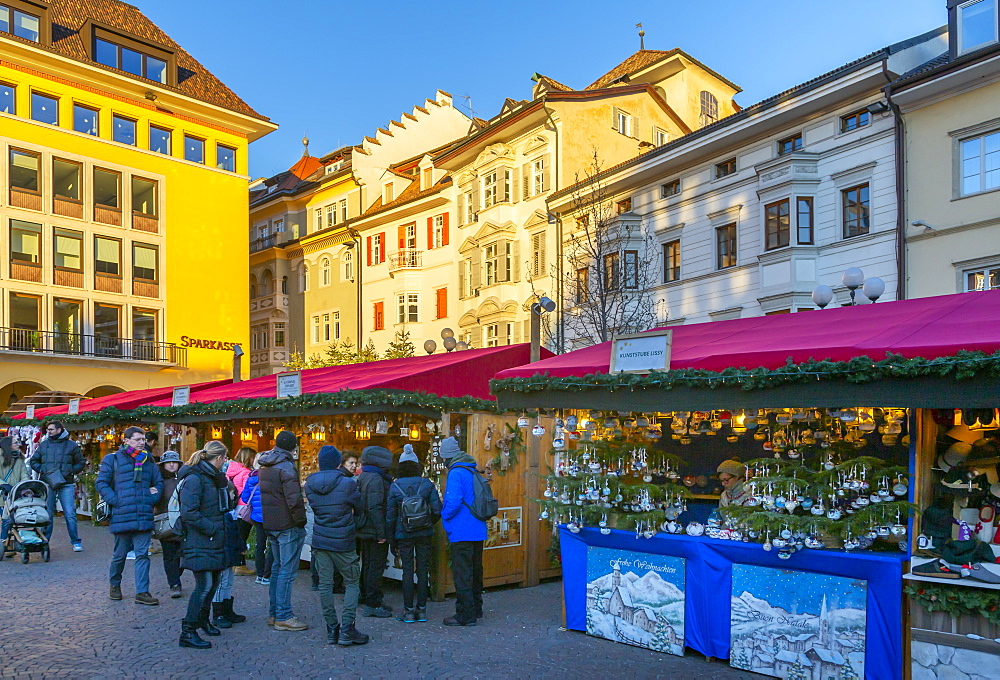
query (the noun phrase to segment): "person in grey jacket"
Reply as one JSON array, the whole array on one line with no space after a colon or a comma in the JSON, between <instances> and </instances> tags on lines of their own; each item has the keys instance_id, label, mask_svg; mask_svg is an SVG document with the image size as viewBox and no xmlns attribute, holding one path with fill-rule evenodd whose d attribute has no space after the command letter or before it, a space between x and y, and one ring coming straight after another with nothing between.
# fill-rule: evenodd
<instances>
[{"instance_id":1,"label":"person in grey jacket","mask_svg":"<svg viewBox=\"0 0 1000 680\"><path fill-rule=\"evenodd\" d=\"M75 481L76 475L83 471L86 463L82 452L78 444L69 438L69 434L62 422L53 420L46 425L46 435L29 461L29 465L52 490L48 497L48 512L52 520L44 530L47 542L51 537L55 522L56 500L58 499L63 511L70 540L75 552L82 552L82 544L78 534L75 493L76 489Z\"/></svg>"}]
</instances>

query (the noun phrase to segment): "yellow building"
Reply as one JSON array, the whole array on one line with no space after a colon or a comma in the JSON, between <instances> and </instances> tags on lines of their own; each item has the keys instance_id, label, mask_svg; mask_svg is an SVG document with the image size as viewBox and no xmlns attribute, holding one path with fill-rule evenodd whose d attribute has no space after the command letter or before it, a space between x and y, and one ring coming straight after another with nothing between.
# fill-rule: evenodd
<instances>
[{"instance_id":1,"label":"yellow building","mask_svg":"<svg viewBox=\"0 0 1000 680\"><path fill-rule=\"evenodd\" d=\"M247 345L249 333L246 217L247 145L277 127L244 102L133 6L116 0L4 0L0 5L0 388L0 407L42 388L94 395L123 390L195 382L231 375L233 344Z\"/></svg>"},{"instance_id":2,"label":"yellow building","mask_svg":"<svg viewBox=\"0 0 1000 680\"><path fill-rule=\"evenodd\" d=\"M900 237L905 240L905 257L901 266L905 297L912 298L1000 288L1000 82L997 78L1000 66L1000 22L994 1L949 3L948 50L891 84L886 90L903 123L904 141L901 155L905 182L905 210L900 221Z\"/></svg>"}]
</instances>

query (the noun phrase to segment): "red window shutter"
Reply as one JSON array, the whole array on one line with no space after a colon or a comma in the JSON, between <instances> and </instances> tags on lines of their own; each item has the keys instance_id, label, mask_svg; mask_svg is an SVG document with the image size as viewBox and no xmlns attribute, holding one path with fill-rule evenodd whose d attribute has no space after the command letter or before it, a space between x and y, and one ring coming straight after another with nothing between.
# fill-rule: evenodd
<instances>
[{"instance_id":1,"label":"red window shutter","mask_svg":"<svg viewBox=\"0 0 1000 680\"><path fill-rule=\"evenodd\" d=\"M366 240L367 256L367 265L370 266L373 264L372 257L372 236L368 236Z\"/></svg>"},{"instance_id":2,"label":"red window shutter","mask_svg":"<svg viewBox=\"0 0 1000 680\"><path fill-rule=\"evenodd\" d=\"M384 326L384 321L383 302L376 302L374 306L374 330L382 330Z\"/></svg>"},{"instance_id":3,"label":"red window shutter","mask_svg":"<svg viewBox=\"0 0 1000 680\"><path fill-rule=\"evenodd\" d=\"M401 225L398 229L398 233L399 249L402 250L406 248L406 227Z\"/></svg>"},{"instance_id":4,"label":"red window shutter","mask_svg":"<svg viewBox=\"0 0 1000 680\"><path fill-rule=\"evenodd\" d=\"M449 243L449 213L443 213L443 224L442 241L442 245L447 246Z\"/></svg>"},{"instance_id":5,"label":"red window shutter","mask_svg":"<svg viewBox=\"0 0 1000 680\"><path fill-rule=\"evenodd\" d=\"M434 229L433 225L434 217L427 217L427 249L434 249Z\"/></svg>"},{"instance_id":6,"label":"red window shutter","mask_svg":"<svg viewBox=\"0 0 1000 680\"><path fill-rule=\"evenodd\" d=\"M387 241L385 232L380 233L380 242L381 246L379 256L380 256L379 263L384 262L386 257L386 247Z\"/></svg>"},{"instance_id":7,"label":"red window shutter","mask_svg":"<svg viewBox=\"0 0 1000 680\"><path fill-rule=\"evenodd\" d=\"M447 288L443 288L436 291L436 298L437 318L440 319L447 317Z\"/></svg>"}]
</instances>

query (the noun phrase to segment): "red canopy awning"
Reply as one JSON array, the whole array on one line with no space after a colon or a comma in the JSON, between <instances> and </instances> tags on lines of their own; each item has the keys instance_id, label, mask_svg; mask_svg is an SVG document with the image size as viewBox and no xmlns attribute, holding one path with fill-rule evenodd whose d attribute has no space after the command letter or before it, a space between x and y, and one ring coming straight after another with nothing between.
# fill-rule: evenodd
<instances>
[{"instance_id":1,"label":"red canopy awning","mask_svg":"<svg viewBox=\"0 0 1000 680\"><path fill-rule=\"evenodd\" d=\"M97 412L105 408L113 407L122 410L129 410L144 404L167 397L168 406L174 387L170 386L123 392L92 399L82 400L79 406L79 413ZM35 417L42 418L68 414L69 406L65 404L36 410ZM231 383L227 380L218 380L194 384L190 387L192 395L202 390ZM25 414L19 413L12 418L24 418Z\"/></svg>"},{"instance_id":2,"label":"red canopy awning","mask_svg":"<svg viewBox=\"0 0 1000 680\"><path fill-rule=\"evenodd\" d=\"M528 362L530 357L530 347L527 343L492 348L458 351L421 356L302 370L302 393L329 393L345 390L365 390L386 389L430 393L441 397L495 399L489 391L489 380L499 371ZM228 382L190 395L192 404L241 399L272 398L276 396L276 375L268 375L237 383ZM157 407L170 407L171 401L168 394L162 398L145 401L145 405ZM551 356L551 352L543 351L543 356Z\"/></svg>"},{"instance_id":3,"label":"red canopy awning","mask_svg":"<svg viewBox=\"0 0 1000 680\"><path fill-rule=\"evenodd\" d=\"M888 352L909 358L920 357L928 359L953 355L961 350L977 350L990 353L1000 350L1000 290L993 290L791 314L775 315L673 327L671 369L692 368L719 371L732 367L775 369L784 365L788 359L798 363L811 359L845 361L862 355L881 360ZM506 369L495 374L497 379L527 377L538 374L562 377L609 373L611 344L607 342L527 365Z\"/></svg>"}]
</instances>

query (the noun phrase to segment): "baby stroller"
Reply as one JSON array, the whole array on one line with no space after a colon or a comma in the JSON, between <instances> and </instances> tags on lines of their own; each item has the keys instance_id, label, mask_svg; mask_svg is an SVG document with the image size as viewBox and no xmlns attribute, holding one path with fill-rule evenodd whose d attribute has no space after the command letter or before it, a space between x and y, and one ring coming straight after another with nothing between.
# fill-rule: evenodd
<instances>
[{"instance_id":1,"label":"baby stroller","mask_svg":"<svg viewBox=\"0 0 1000 680\"><path fill-rule=\"evenodd\" d=\"M47 484L39 480L26 480L15 485L4 500L3 517L9 517L12 521L5 545L0 548L0 561L7 550L20 553L22 564L28 564L32 552L40 553L44 562L50 561L50 549L43 530L51 521L47 508L48 495L50 491Z\"/></svg>"}]
</instances>

